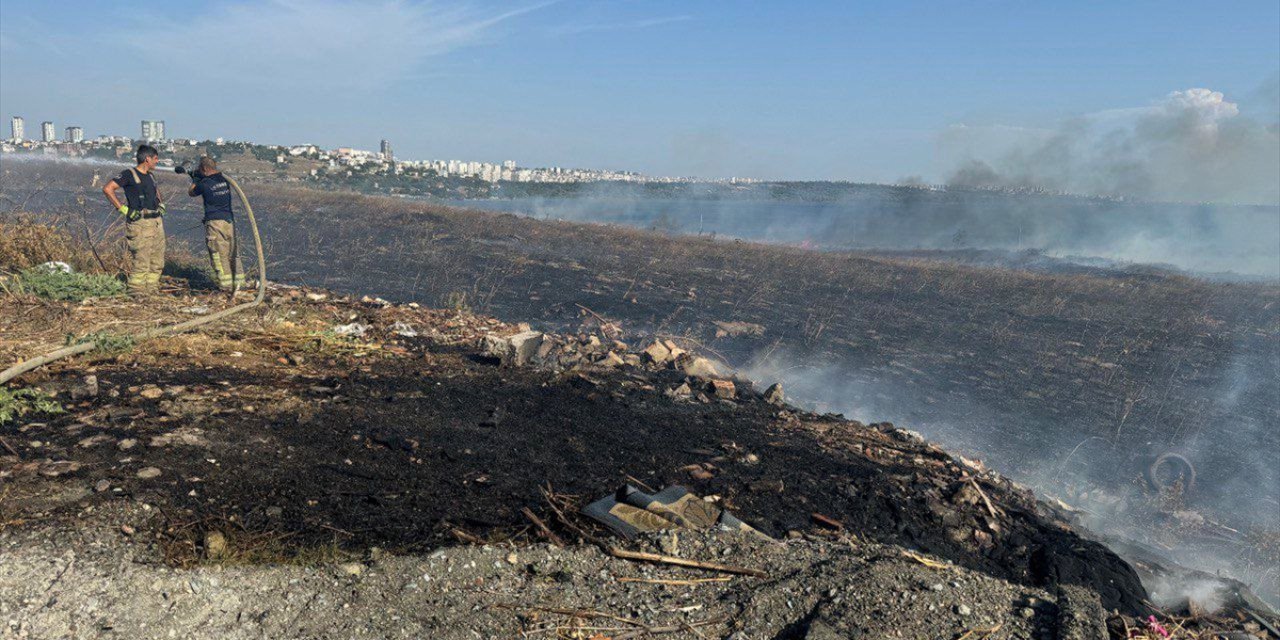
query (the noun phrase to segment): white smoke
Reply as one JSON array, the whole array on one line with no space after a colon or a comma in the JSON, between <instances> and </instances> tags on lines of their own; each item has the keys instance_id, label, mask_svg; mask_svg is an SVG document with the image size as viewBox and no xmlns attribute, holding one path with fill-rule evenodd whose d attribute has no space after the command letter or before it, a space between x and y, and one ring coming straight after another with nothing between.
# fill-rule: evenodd
<instances>
[{"instance_id":1,"label":"white smoke","mask_svg":"<svg viewBox=\"0 0 1280 640\"><path fill-rule=\"evenodd\" d=\"M1210 614L1215 613L1225 605L1227 585L1221 581L1203 577L1196 578L1175 574L1160 574L1144 582L1153 603L1163 608L1176 609L1189 605Z\"/></svg>"},{"instance_id":2,"label":"white smoke","mask_svg":"<svg viewBox=\"0 0 1280 640\"><path fill-rule=\"evenodd\" d=\"M948 182L957 186L1039 188L1069 192L1189 202L1280 204L1280 124L1260 122L1241 114L1240 104L1227 100L1223 93L1204 88L1194 88L1170 93L1154 106L1108 111L1073 118L1053 130L963 126L952 127L939 139L945 153L958 155L963 160Z\"/></svg>"},{"instance_id":3,"label":"white smoke","mask_svg":"<svg viewBox=\"0 0 1280 640\"><path fill-rule=\"evenodd\" d=\"M1219 121L1239 115L1239 108L1237 104L1226 101L1222 93L1203 88L1195 88L1184 91L1174 91L1169 94L1162 105L1156 108L1165 116L1172 118L1190 117L1200 131L1210 135L1216 134Z\"/></svg>"}]
</instances>

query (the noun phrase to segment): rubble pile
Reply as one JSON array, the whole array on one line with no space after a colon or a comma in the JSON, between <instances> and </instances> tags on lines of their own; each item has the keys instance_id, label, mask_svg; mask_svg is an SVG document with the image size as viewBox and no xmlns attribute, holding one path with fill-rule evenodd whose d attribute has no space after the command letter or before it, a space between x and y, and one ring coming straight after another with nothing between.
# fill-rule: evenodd
<instances>
[{"instance_id":1,"label":"rubble pile","mask_svg":"<svg viewBox=\"0 0 1280 640\"><path fill-rule=\"evenodd\" d=\"M665 394L671 397L706 403L715 400L733 401L743 393L752 394L753 382L724 373L729 367L706 357L698 356L683 348L674 339L653 337L641 341L642 348L633 350L628 343L615 339L603 339L598 335L588 333L570 334L544 333L526 329L513 335L485 334L481 346L484 353L507 366L531 366L556 372L575 371L587 372L631 368L650 372L675 371L686 376L683 381L664 390ZM775 403L781 401L781 386L776 384L769 388Z\"/></svg>"}]
</instances>

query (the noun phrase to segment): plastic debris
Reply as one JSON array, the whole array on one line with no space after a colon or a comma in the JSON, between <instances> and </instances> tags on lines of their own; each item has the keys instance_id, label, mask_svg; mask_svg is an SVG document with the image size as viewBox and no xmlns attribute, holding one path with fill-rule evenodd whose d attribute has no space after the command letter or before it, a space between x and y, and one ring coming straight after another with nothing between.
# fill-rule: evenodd
<instances>
[{"instance_id":1,"label":"plastic debris","mask_svg":"<svg viewBox=\"0 0 1280 640\"><path fill-rule=\"evenodd\" d=\"M39 265L39 268L43 269L52 273L56 272L67 273L73 273L74 269L67 263L59 261L51 261Z\"/></svg>"},{"instance_id":2,"label":"plastic debris","mask_svg":"<svg viewBox=\"0 0 1280 640\"><path fill-rule=\"evenodd\" d=\"M404 322L398 321L391 326L391 331L397 335L404 337L417 337L420 333L410 325Z\"/></svg>"},{"instance_id":3,"label":"plastic debris","mask_svg":"<svg viewBox=\"0 0 1280 640\"><path fill-rule=\"evenodd\" d=\"M333 331L336 335L343 336L348 336L363 337L371 326L357 322L354 322L346 325L339 325L334 327Z\"/></svg>"}]
</instances>

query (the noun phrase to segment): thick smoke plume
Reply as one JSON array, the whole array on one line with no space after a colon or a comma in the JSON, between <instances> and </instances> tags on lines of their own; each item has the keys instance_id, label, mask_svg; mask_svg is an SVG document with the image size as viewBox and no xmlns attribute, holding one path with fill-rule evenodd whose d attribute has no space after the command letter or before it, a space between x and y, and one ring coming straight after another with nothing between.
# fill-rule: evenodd
<instances>
[{"instance_id":1,"label":"thick smoke plume","mask_svg":"<svg viewBox=\"0 0 1280 640\"><path fill-rule=\"evenodd\" d=\"M1014 136L1012 146L994 158L978 157L976 149L987 146L997 134L992 128L955 126L943 136L942 145L956 147L969 157L949 178L949 184L968 187L1033 188L1097 195L1126 196L1167 201L1272 204L1280 203L1280 123L1260 121L1242 114L1239 104L1226 100L1222 93L1202 88L1171 92L1157 105L1142 109L1106 112L1071 119L1053 132L1025 131L1023 136ZM1011 136L1007 127L999 132L1006 140Z\"/></svg>"}]
</instances>

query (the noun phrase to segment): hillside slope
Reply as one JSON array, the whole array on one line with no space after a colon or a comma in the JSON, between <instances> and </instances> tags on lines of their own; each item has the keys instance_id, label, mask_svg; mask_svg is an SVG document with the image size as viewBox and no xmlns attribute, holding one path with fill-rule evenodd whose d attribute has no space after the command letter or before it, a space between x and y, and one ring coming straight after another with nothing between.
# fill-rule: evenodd
<instances>
[{"instance_id":1,"label":"hillside slope","mask_svg":"<svg viewBox=\"0 0 1280 640\"><path fill-rule=\"evenodd\" d=\"M787 637L826 625L879 637L888 628L919 638L1002 625L1020 637L1062 627L1061 611L1101 626L1104 608L1138 613L1146 596L1134 570L1100 544L1081 538L1023 488L891 425L868 425L771 403L741 379L717 397L708 377L665 362L639 365L635 347L615 343L618 327L589 322L574 332L539 337L550 346L525 367L493 357L493 345L522 328L459 311L439 311L278 287L266 308L228 321L205 333L158 339L128 351L49 367L27 380L58 393L67 413L25 416L3 430L11 451L0 460L6 490L0 505L0 613L26 627L56 623L84 636L96 624L137 631L141 622L182 627L200 620L236 629L246 615L279 632L320 634L306 610L345 612L337 603L355 606L362 622L342 623L373 635L441 629L457 621L439 607L603 607L616 612L666 600L669 591L602 578L638 570L593 550L520 549L540 538L521 508L530 508L569 541L609 537L574 509L624 483L679 484L711 497L784 545L687 533L685 546L652 538L634 544L766 570L770 577L689 589L687 597L726 618L707 626L723 636L757 625L746 637ZM145 305L116 300L61 305L10 297L1 302L5 358L33 352L63 333L117 332L226 305L222 298L171 287L169 294ZM255 593L266 590L275 598L310 598L289 622L271 617ZM404 595L420 570L429 575L456 561L475 571ZM489 611L489 633L512 634L527 618ZM156 615L154 595L180 591L185 581L191 595ZM845 588L858 592L864 610L838 606ZM842 524L840 533L814 524L814 512ZM397 610L397 619L373 619L372 605ZM914 606L931 607L927 619L903 617ZM496 546L544 563L511 561ZM449 549L460 542L486 545L477 552ZM54 597L37 597L32 587L47 582ZM573 588L546 592L548 576ZM355 584L370 566L373 586ZM254 568L279 562L301 568ZM935 569L922 556L950 563Z\"/></svg>"}]
</instances>

